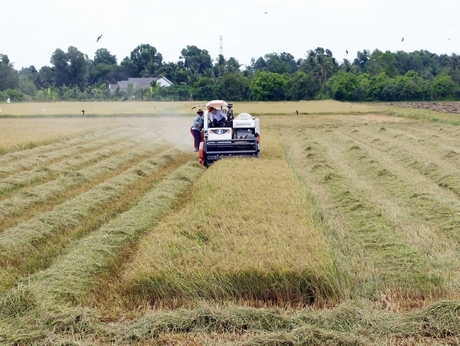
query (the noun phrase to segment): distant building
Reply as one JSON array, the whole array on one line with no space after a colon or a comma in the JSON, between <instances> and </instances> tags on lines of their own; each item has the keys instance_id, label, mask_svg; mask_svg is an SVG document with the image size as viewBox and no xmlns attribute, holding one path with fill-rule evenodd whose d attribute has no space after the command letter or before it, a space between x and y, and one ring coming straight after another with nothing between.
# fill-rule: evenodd
<instances>
[{"instance_id":1,"label":"distant building","mask_svg":"<svg viewBox=\"0 0 460 346\"><path fill-rule=\"evenodd\" d=\"M168 87L174 84L165 77L160 78L129 78L126 80L118 81L117 84L109 84L109 88L111 92L115 92L118 88L121 90L126 90L129 84L133 85L138 89L146 89L150 88L151 82L155 82L162 87Z\"/></svg>"}]
</instances>

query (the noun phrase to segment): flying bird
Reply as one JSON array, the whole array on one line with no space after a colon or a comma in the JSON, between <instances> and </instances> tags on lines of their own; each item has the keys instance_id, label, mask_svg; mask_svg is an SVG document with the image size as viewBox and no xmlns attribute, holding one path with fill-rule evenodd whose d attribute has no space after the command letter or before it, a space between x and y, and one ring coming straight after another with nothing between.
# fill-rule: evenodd
<instances>
[{"instance_id":1,"label":"flying bird","mask_svg":"<svg viewBox=\"0 0 460 346\"><path fill-rule=\"evenodd\" d=\"M125 98L121 101L123 102L129 99L127 98Z\"/></svg>"},{"instance_id":2,"label":"flying bird","mask_svg":"<svg viewBox=\"0 0 460 346\"><path fill-rule=\"evenodd\" d=\"M402 37L402 42L404 42L404 37Z\"/></svg>"},{"instance_id":3,"label":"flying bird","mask_svg":"<svg viewBox=\"0 0 460 346\"><path fill-rule=\"evenodd\" d=\"M267 14L267 12L264 12L264 14Z\"/></svg>"},{"instance_id":4,"label":"flying bird","mask_svg":"<svg viewBox=\"0 0 460 346\"><path fill-rule=\"evenodd\" d=\"M97 39L96 43L97 42L98 42L102 36L101 34Z\"/></svg>"},{"instance_id":5,"label":"flying bird","mask_svg":"<svg viewBox=\"0 0 460 346\"><path fill-rule=\"evenodd\" d=\"M346 54L348 54L348 50L346 50Z\"/></svg>"},{"instance_id":6,"label":"flying bird","mask_svg":"<svg viewBox=\"0 0 460 346\"><path fill-rule=\"evenodd\" d=\"M431 58L436 54L434 53L432 54L431 54L430 58Z\"/></svg>"}]
</instances>

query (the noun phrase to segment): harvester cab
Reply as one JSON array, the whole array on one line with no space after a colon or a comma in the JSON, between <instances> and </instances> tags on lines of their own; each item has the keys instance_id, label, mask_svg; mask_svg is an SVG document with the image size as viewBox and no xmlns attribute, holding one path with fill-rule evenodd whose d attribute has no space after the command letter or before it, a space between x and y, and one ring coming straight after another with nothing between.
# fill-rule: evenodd
<instances>
[{"instance_id":1,"label":"harvester cab","mask_svg":"<svg viewBox=\"0 0 460 346\"><path fill-rule=\"evenodd\" d=\"M207 166L220 159L228 157L260 157L260 126L259 119L254 117L247 113L241 113L236 117L233 116L233 104L229 104L222 100L214 100L207 103L204 115L203 142L200 143L199 154L200 163ZM218 123L211 123L209 119L210 116L209 111L211 107L216 109L228 116L226 120Z\"/></svg>"}]
</instances>

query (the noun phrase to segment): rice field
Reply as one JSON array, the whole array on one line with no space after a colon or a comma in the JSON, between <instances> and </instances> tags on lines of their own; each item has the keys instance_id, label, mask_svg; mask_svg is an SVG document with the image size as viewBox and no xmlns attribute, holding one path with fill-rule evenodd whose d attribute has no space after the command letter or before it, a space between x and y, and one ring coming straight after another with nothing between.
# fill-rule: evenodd
<instances>
[{"instance_id":1,"label":"rice field","mask_svg":"<svg viewBox=\"0 0 460 346\"><path fill-rule=\"evenodd\" d=\"M11 345L441 345L460 343L460 130L454 117L424 110L422 115L383 105L352 104L327 101L306 102L252 103L235 104L235 113L244 111L261 117L261 159L222 159L207 169L198 164L189 130L193 117L192 103L73 103L45 104L51 115L39 115L32 107L46 107L40 104L13 104L7 117L3 107L0 128L0 344ZM82 118L72 113L83 106L91 116Z\"/></svg>"}]
</instances>

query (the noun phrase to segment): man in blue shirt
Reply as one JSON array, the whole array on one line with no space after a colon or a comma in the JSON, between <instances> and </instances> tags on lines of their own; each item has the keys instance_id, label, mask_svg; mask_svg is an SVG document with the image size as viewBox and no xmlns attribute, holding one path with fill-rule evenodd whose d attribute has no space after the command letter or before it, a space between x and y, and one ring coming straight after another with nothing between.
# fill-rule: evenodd
<instances>
[{"instance_id":1,"label":"man in blue shirt","mask_svg":"<svg viewBox=\"0 0 460 346\"><path fill-rule=\"evenodd\" d=\"M194 138L194 151L197 152L199 148L199 145L201 141L201 131L203 127L203 115L204 113L202 109L197 110L197 115L194 119L194 122L190 130Z\"/></svg>"}]
</instances>

